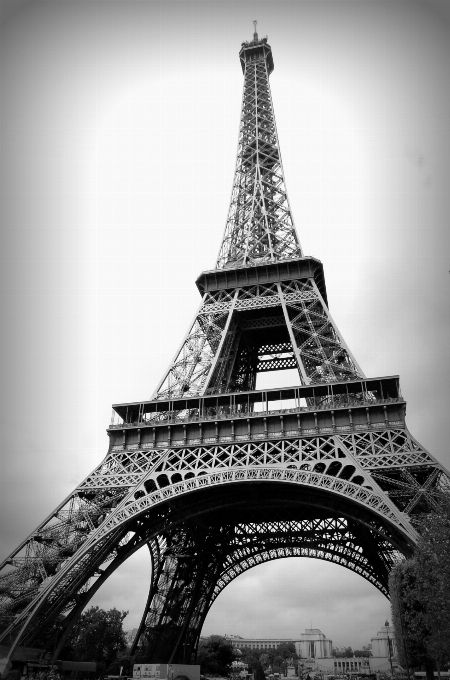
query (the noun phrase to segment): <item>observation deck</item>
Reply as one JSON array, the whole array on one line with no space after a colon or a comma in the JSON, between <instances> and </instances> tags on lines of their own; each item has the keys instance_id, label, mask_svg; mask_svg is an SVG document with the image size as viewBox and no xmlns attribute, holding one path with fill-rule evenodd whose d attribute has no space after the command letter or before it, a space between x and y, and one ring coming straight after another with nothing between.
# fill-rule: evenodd
<instances>
[{"instance_id":1,"label":"observation deck","mask_svg":"<svg viewBox=\"0 0 450 680\"><path fill-rule=\"evenodd\" d=\"M274 65L271 47L267 42L267 37L260 39L255 39L251 41L242 43L240 52L239 53L240 60L243 73L245 73L246 63L258 60L262 57L266 60L268 74L270 75L274 69Z\"/></svg>"},{"instance_id":2,"label":"observation deck","mask_svg":"<svg viewBox=\"0 0 450 680\"><path fill-rule=\"evenodd\" d=\"M260 264L244 265L239 266L235 264L228 267L202 272L196 281L197 288L202 295L207 292L260 284L267 284L311 278L315 281L322 297L328 307L324 272L322 262L316 258L310 256L288 259L271 262L266 261Z\"/></svg>"},{"instance_id":3,"label":"observation deck","mask_svg":"<svg viewBox=\"0 0 450 680\"><path fill-rule=\"evenodd\" d=\"M405 427L406 404L401 394L398 375L380 378L364 379L336 383L299 386L162 400L117 404L113 406L113 418L108 430L111 449L146 449L262 439L321 435L366 430Z\"/></svg>"}]
</instances>

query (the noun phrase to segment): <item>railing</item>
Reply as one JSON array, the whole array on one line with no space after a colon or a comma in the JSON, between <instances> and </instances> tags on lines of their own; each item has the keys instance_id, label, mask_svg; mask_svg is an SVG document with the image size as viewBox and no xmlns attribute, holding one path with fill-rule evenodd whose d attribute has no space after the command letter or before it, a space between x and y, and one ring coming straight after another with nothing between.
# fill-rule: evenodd
<instances>
[{"instance_id":1,"label":"railing","mask_svg":"<svg viewBox=\"0 0 450 680\"><path fill-rule=\"evenodd\" d=\"M322 264L321 260L314 256L302 255L296 255L292 257L274 260L268 260L264 257L260 258L259 262L255 261L250 264L246 263L245 264L239 263L233 263L226 266L219 267L215 270L208 270L201 273L204 274L212 273L218 270L244 269L248 269L257 266L261 265L282 264L286 262L290 262L296 260L303 260L312 258Z\"/></svg>"},{"instance_id":2,"label":"railing","mask_svg":"<svg viewBox=\"0 0 450 680\"><path fill-rule=\"evenodd\" d=\"M108 429L119 429L132 428L146 426L167 425L179 423L198 422L258 417L289 414L294 413L311 413L321 411L363 406L384 405L395 403L403 402L404 400L398 397L382 399L371 398L359 399L350 398L336 402L332 398L326 403L319 403L309 406L305 406L282 409L254 410L235 411L228 409L218 413L211 414L195 415L189 414L185 416L168 411L150 414L144 414L143 420L126 423L115 423L110 425Z\"/></svg>"}]
</instances>

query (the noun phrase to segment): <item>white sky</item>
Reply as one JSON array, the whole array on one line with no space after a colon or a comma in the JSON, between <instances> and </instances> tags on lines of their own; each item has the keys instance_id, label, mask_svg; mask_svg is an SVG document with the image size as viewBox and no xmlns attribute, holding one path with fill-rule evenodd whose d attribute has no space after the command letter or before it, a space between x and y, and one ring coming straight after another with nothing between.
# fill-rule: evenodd
<instances>
[{"instance_id":1,"label":"white sky","mask_svg":"<svg viewBox=\"0 0 450 680\"><path fill-rule=\"evenodd\" d=\"M235 160L242 82L238 53L242 41L251 37L254 17L261 35L268 34L276 65L271 84L289 197L303 250L323 260L332 315L367 376L400 374L410 431L449 469L449 266L450 92L450 19L445 4L410 0L211 2L83 1L2 1L2 400L1 557L7 555L105 456L111 404L149 398L191 321L199 300L194 281L200 272L214 266L226 218ZM364 580L341 568L312 560L290 559L266 564L238 578L220 595L205 623L204 632L296 638L311 623L339 645L365 645L389 616L389 602ZM148 557L138 552L105 586L94 603L131 610L125 627L137 626L146 598Z\"/></svg>"}]
</instances>

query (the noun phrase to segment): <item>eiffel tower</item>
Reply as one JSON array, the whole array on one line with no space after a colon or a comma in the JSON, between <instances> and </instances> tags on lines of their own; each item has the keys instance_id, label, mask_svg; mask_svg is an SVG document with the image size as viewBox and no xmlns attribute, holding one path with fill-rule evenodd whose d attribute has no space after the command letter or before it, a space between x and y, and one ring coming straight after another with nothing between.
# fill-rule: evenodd
<instances>
[{"instance_id":1,"label":"eiffel tower","mask_svg":"<svg viewBox=\"0 0 450 680\"><path fill-rule=\"evenodd\" d=\"M405 423L405 407L398 376L366 378L329 313L323 266L318 259L303 254L295 229L286 189L269 83L274 64L267 38L259 39L255 26L253 40L242 43L239 54L244 80L237 161L228 216L215 270L203 272L195 282L202 298L199 309L170 366L149 401L115 404L109 431L109 449L103 461L0 566L1 644L7 647L10 659L19 658L22 647L51 648L56 659L72 626L97 590L129 556L146 544L151 557L149 594L132 652L141 639L150 662L191 662L195 656L203 621L217 596L237 575L265 561L292 556L312 557L341 565L362 576L388 597L388 577L393 564L414 551L419 516L438 508L442 494L450 490L450 475L410 434ZM257 373L297 369L300 385L256 390Z\"/></svg>"}]
</instances>

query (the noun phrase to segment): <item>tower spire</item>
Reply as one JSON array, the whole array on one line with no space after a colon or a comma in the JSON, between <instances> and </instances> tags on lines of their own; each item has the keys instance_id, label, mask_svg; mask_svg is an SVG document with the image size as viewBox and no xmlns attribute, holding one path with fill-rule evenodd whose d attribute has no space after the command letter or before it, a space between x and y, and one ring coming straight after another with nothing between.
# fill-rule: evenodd
<instances>
[{"instance_id":1,"label":"tower spire","mask_svg":"<svg viewBox=\"0 0 450 680\"><path fill-rule=\"evenodd\" d=\"M230 204L224 235L217 262L217 269L248 266L303 257L292 216L286 189L273 107L269 82L269 76L274 67L271 47L267 43L267 38L258 39L255 20L254 41L243 43L239 54L244 75L244 86L236 167Z\"/></svg>"},{"instance_id":2,"label":"tower spire","mask_svg":"<svg viewBox=\"0 0 450 680\"><path fill-rule=\"evenodd\" d=\"M253 39L256 41L258 40L258 36L256 27L257 25L257 20L255 20L253 21L254 27Z\"/></svg>"}]
</instances>

